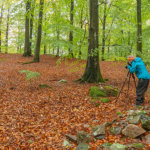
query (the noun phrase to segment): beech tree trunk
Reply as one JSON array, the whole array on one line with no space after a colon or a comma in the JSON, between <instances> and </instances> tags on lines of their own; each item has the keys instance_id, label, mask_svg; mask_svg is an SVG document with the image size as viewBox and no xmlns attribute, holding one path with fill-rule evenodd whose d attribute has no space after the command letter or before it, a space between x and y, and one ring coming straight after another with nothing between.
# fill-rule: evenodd
<instances>
[{"instance_id":1,"label":"beech tree trunk","mask_svg":"<svg viewBox=\"0 0 150 150\"><path fill-rule=\"evenodd\" d=\"M32 1L31 5L32 3L31 7L31 11L30 22L30 37L29 44L30 42L29 50L30 48L29 52L31 56L32 52L32 41L33 27L34 13L35 4L35 0L33 1Z\"/></svg>"},{"instance_id":2,"label":"beech tree trunk","mask_svg":"<svg viewBox=\"0 0 150 150\"><path fill-rule=\"evenodd\" d=\"M103 23L103 29L102 33L103 31L102 36L102 61L104 61L105 45L105 35L106 21L106 13L107 1L104 1L104 10Z\"/></svg>"},{"instance_id":3,"label":"beech tree trunk","mask_svg":"<svg viewBox=\"0 0 150 150\"><path fill-rule=\"evenodd\" d=\"M42 28L42 24L43 12L44 0L40 0L39 16L38 25L38 30L36 44L35 50L34 57L33 61L35 62L39 62L40 60L40 50L41 40Z\"/></svg>"},{"instance_id":4,"label":"beech tree trunk","mask_svg":"<svg viewBox=\"0 0 150 150\"><path fill-rule=\"evenodd\" d=\"M5 47L5 53L8 53L8 41L9 27L9 8L8 8L7 21L6 34L6 39L5 44L6 42Z\"/></svg>"},{"instance_id":5,"label":"beech tree trunk","mask_svg":"<svg viewBox=\"0 0 150 150\"><path fill-rule=\"evenodd\" d=\"M2 24L3 12L3 5L2 3L1 10L0 23L0 54L1 52L2 40L1 33L2 35Z\"/></svg>"},{"instance_id":6,"label":"beech tree trunk","mask_svg":"<svg viewBox=\"0 0 150 150\"><path fill-rule=\"evenodd\" d=\"M142 53L142 26L141 11L141 0L137 0L137 51L141 53ZM139 56L139 54L136 55Z\"/></svg>"},{"instance_id":7,"label":"beech tree trunk","mask_svg":"<svg viewBox=\"0 0 150 150\"><path fill-rule=\"evenodd\" d=\"M89 0L89 6L90 12L89 10L90 15L90 19L89 36L89 40L88 53L88 57L86 66L85 71L81 79L81 81L83 81L95 83L100 82L104 82L104 81L100 72L99 59L98 42L99 37L98 30L99 32L99 27L98 4L98 0Z\"/></svg>"},{"instance_id":8,"label":"beech tree trunk","mask_svg":"<svg viewBox=\"0 0 150 150\"><path fill-rule=\"evenodd\" d=\"M74 0L71 0L70 14L70 23L73 27L73 25L74 19L73 21L74 17L74 11L73 13L74 9ZM69 34L69 41L71 45L73 45L73 31L71 30ZM70 45L68 52L69 50L69 56L70 54L73 59L73 52L71 47L73 46L71 46Z\"/></svg>"},{"instance_id":9,"label":"beech tree trunk","mask_svg":"<svg viewBox=\"0 0 150 150\"><path fill-rule=\"evenodd\" d=\"M30 14L31 0L28 0L26 3L26 12L25 27L25 39L24 52L23 56L27 57L30 56L31 56L30 45L30 31L28 30L30 30L29 26L30 22L29 24L29 17L30 19L29 15L30 16L29 12Z\"/></svg>"}]
</instances>

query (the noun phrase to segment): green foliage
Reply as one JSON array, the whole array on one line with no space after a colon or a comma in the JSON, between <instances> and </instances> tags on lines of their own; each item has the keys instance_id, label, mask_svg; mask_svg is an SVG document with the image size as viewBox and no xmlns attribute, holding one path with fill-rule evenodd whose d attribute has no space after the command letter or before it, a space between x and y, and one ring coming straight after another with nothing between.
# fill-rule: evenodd
<instances>
[{"instance_id":1,"label":"green foliage","mask_svg":"<svg viewBox=\"0 0 150 150\"><path fill-rule=\"evenodd\" d=\"M35 72L34 72L27 70L21 70L18 72L23 73L27 74L26 75L26 80L29 80L33 78L34 79L38 78L36 77L41 75L39 74L41 73Z\"/></svg>"}]
</instances>

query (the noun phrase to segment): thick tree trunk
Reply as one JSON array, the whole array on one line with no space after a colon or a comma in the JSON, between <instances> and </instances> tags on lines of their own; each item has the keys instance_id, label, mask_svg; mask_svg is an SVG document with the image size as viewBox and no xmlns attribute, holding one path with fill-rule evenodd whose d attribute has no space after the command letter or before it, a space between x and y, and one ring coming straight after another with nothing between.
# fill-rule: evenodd
<instances>
[{"instance_id":1,"label":"thick tree trunk","mask_svg":"<svg viewBox=\"0 0 150 150\"><path fill-rule=\"evenodd\" d=\"M1 33L2 35L2 24L3 12L3 5L2 3L1 10L0 23L0 54L1 52L2 40Z\"/></svg>"},{"instance_id":2,"label":"thick tree trunk","mask_svg":"<svg viewBox=\"0 0 150 150\"><path fill-rule=\"evenodd\" d=\"M39 55L40 57L40 50L41 40L42 28L42 24L43 12L44 0L40 0L39 16L38 25L38 29L37 38L35 50L34 57L33 61L35 62L39 62L40 60Z\"/></svg>"},{"instance_id":3,"label":"thick tree trunk","mask_svg":"<svg viewBox=\"0 0 150 150\"><path fill-rule=\"evenodd\" d=\"M6 39L5 44L6 42L5 47L5 53L8 53L8 41L9 27L9 8L8 8L7 21L6 34Z\"/></svg>"},{"instance_id":4,"label":"thick tree trunk","mask_svg":"<svg viewBox=\"0 0 150 150\"><path fill-rule=\"evenodd\" d=\"M105 1L104 6L104 10L103 23L103 27L102 40L102 61L106 60L104 59L105 47L105 38L106 40L105 35L106 21L106 13L107 1Z\"/></svg>"},{"instance_id":5,"label":"thick tree trunk","mask_svg":"<svg viewBox=\"0 0 150 150\"><path fill-rule=\"evenodd\" d=\"M73 27L74 19L74 11L73 13L74 9L74 0L71 0L70 14L70 23ZM72 46L73 44L73 31L71 30L69 34L69 41ZM71 47L73 46L69 47L68 52L69 50L69 56L70 54L73 59L73 52Z\"/></svg>"},{"instance_id":6,"label":"thick tree trunk","mask_svg":"<svg viewBox=\"0 0 150 150\"><path fill-rule=\"evenodd\" d=\"M28 57L26 56L31 56L30 45L30 37L29 33L30 35L29 30L29 18L30 14L29 16L31 4L31 0L28 0L26 3L26 12L25 27L25 39L24 52L23 56Z\"/></svg>"},{"instance_id":7,"label":"thick tree trunk","mask_svg":"<svg viewBox=\"0 0 150 150\"><path fill-rule=\"evenodd\" d=\"M90 19L89 36L89 42L88 53L88 57L86 66L85 71L81 79L82 81L93 82L91 83L99 82L103 82L103 80L102 76L100 72L99 60L98 43L98 38L99 24L98 7L98 0L89 0L90 15Z\"/></svg>"},{"instance_id":8,"label":"thick tree trunk","mask_svg":"<svg viewBox=\"0 0 150 150\"><path fill-rule=\"evenodd\" d=\"M141 12L141 0L137 0L137 51L141 53L142 53L142 25ZM138 53L137 55L139 55Z\"/></svg>"}]
</instances>

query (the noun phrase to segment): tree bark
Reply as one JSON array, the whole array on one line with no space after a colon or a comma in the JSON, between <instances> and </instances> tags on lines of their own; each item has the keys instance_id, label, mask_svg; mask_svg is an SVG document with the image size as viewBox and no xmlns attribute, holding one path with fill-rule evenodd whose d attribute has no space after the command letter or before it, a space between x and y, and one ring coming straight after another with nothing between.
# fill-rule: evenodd
<instances>
[{"instance_id":1,"label":"tree bark","mask_svg":"<svg viewBox=\"0 0 150 150\"><path fill-rule=\"evenodd\" d=\"M141 11L141 0L137 0L137 51L141 53L142 53L142 26ZM139 54L136 55L139 56Z\"/></svg>"},{"instance_id":2,"label":"tree bark","mask_svg":"<svg viewBox=\"0 0 150 150\"><path fill-rule=\"evenodd\" d=\"M74 0L71 0L70 14L70 25L73 26L74 20L74 11L73 13L74 9ZM73 54L72 48L71 48L73 44L73 31L71 30L69 34L69 40L71 47L70 45L68 52L69 50L69 55L71 55L72 59L74 57Z\"/></svg>"},{"instance_id":3,"label":"tree bark","mask_svg":"<svg viewBox=\"0 0 150 150\"><path fill-rule=\"evenodd\" d=\"M30 42L29 50L30 48L29 52L31 56L32 52L32 41L33 27L34 13L35 4L35 0L30 4L32 4L31 8L31 12L30 25L30 37L29 44Z\"/></svg>"},{"instance_id":4,"label":"tree bark","mask_svg":"<svg viewBox=\"0 0 150 150\"><path fill-rule=\"evenodd\" d=\"M60 33L59 29L57 29L57 41L59 41L59 37ZM57 52L56 57L59 56L59 44L57 47Z\"/></svg>"},{"instance_id":5,"label":"tree bark","mask_svg":"<svg viewBox=\"0 0 150 150\"><path fill-rule=\"evenodd\" d=\"M40 60L40 50L41 40L42 28L42 24L43 12L44 0L40 0L39 16L38 25L38 30L36 44L35 50L34 57L33 61L35 62L39 62Z\"/></svg>"},{"instance_id":6,"label":"tree bark","mask_svg":"<svg viewBox=\"0 0 150 150\"><path fill-rule=\"evenodd\" d=\"M103 23L103 27L102 40L102 61L104 61L105 45L105 38L106 40L105 35L106 21L106 10L107 4L107 0L104 2L104 10Z\"/></svg>"},{"instance_id":7,"label":"tree bark","mask_svg":"<svg viewBox=\"0 0 150 150\"><path fill-rule=\"evenodd\" d=\"M104 81L100 72L99 59L98 43L99 35L98 36L99 27L98 4L98 0L89 0L89 6L90 12L89 10L90 15L90 19L89 36L89 40L88 53L88 57L86 66L85 71L81 79L81 81L83 81L95 83L100 82L104 82Z\"/></svg>"},{"instance_id":8,"label":"tree bark","mask_svg":"<svg viewBox=\"0 0 150 150\"><path fill-rule=\"evenodd\" d=\"M1 52L2 40L1 33L2 35L2 24L3 12L3 5L2 3L1 10L0 23L0 54Z\"/></svg>"},{"instance_id":9,"label":"tree bark","mask_svg":"<svg viewBox=\"0 0 150 150\"><path fill-rule=\"evenodd\" d=\"M44 45L44 56L47 52L47 46L45 42ZM46 35L46 30L44 33L44 38L45 40L47 33Z\"/></svg>"},{"instance_id":10,"label":"tree bark","mask_svg":"<svg viewBox=\"0 0 150 150\"><path fill-rule=\"evenodd\" d=\"M9 11L10 11L8 7L7 21L6 34L6 39L5 44L6 42L5 47L5 53L8 53L8 41L9 27Z\"/></svg>"},{"instance_id":11,"label":"tree bark","mask_svg":"<svg viewBox=\"0 0 150 150\"><path fill-rule=\"evenodd\" d=\"M31 56L30 45L30 34L29 31L30 33L29 28L29 18L30 14L29 16L31 4L31 0L28 0L26 3L26 12L25 27L25 39L24 52L23 56L26 57Z\"/></svg>"}]
</instances>

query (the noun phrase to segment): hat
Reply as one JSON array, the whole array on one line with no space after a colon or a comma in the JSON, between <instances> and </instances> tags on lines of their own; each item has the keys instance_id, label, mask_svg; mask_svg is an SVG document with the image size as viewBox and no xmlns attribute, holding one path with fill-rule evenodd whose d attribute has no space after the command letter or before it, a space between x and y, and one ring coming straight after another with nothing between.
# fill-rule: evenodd
<instances>
[{"instance_id":1,"label":"hat","mask_svg":"<svg viewBox=\"0 0 150 150\"><path fill-rule=\"evenodd\" d=\"M136 58L133 56L128 56L127 59L130 60L134 60Z\"/></svg>"}]
</instances>

